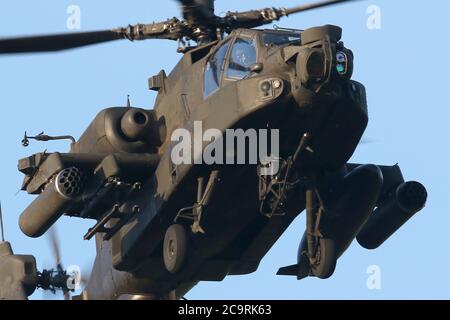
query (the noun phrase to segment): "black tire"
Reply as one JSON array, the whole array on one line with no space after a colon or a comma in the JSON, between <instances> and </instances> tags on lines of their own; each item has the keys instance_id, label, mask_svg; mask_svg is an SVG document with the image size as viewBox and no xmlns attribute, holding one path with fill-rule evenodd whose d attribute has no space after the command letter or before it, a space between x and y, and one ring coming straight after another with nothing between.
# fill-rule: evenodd
<instances>
[{"instance_id":1,"label":"black tire","mask_svg":"<svg viewBox=\"0 0 450 320\"><path fill-rule=\"evenodd\" d=\"M163 247L163 258L166 269L171 273L174 274L178 273L183 266L185 262L187 253L188 243L188 237L187 232L184 226L179 224L174 224L167 229L164 240Z\"/></svg>"},{"instance_id":2,"label":"black tire","mask_svg":"<svg viewBox=\"0 0 450 320\"><path fill-rule=\"evenodd\" d=\"M333 274L335 270L337 258L336 253L335 244L334 240L330 239L325 239L321 238L320 241L317 256L318 261L317 264L312 265L311 268L313 275L321 279L326 279L330 278Z\"/></svg>"}]
</instances>

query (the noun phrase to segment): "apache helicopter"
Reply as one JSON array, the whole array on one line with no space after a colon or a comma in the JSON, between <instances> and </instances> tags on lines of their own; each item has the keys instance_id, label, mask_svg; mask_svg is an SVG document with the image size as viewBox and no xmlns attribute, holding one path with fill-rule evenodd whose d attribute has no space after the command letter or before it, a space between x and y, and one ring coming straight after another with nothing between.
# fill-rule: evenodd
<instances>
[{"instance_id":1,"label":"apache helicopter","mask_svg":"<svg viewBox=\"0 0 450 320\"><path fill-rule=\"evenodd\" d=\"M25 135L23 143L27 147L31 138L40 141L71 139L70 153L38 153L19 161L18 170L25 175L22 191L38 196L20 216L19 227L29 237L41 237L62 215L94 220L93 226L83 237L88 240L95 237L97 253L91 276L82 294L73 299L177 299L182 297L200 281L220 281L229 275L243 275L255 272L264 256L299 214L306 209L306 230L300 243L296 264L278 269L278 274L305 278L310 276L325 279L332 276L338 259L355 239L366 249L376 249L424 206L427 198L427 191L419 182L405 182L399 166L360 165L347 163L361 140L368 123L365 87L352 79L354 54L341 40L342 28L330 25L303 30L277 28L269 30L256 28L293 14L348 1L344 0L325 1L288 9L270 8L245 12L230 12L221 17L214 14L214 0L180 0L184 19L174 18L160 23L142 24L106 31L6 39L0 39L0 54L56 51L122 39L132 40L165 39L178 41L183 57L168 76L164 70L149 79L149 89L159 92L152 110L126 106L102 110L78 140L69 136ZM226 129L275 129L279 131L279 156L263 163L241 165L176 163L170 157L175 145L170 135L181 127L193 133L196 121L201 121L204 129L215 128L225 135ZM0 246L0 299L26 299L37 287L68 290L69 275L60 267L55 271L38 273L34 256L14 255L9 243L3 240ZM276 166L278 170L264 176L260 171Z\"/></svg>"}]
</instances>

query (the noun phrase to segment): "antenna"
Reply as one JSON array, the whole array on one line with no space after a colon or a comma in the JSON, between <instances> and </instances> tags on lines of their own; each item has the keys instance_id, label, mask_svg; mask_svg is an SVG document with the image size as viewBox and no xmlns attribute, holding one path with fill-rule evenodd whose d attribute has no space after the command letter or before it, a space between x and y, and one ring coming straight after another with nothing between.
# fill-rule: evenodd
<instances>
[{"instance_id":1,"label":"antenna","mask_svg":"<svg viewBox=\"0 0 450 320\"><path fill-rule=\"evenodd\" d=\"M42 132L36 136L28 136L26 131L24 137L22 141L22 146L24 147L28 147L30 143L29 141L30 139L42 142L54 141L59 140L70 140L72 145L76 143L76 139L72 136L68 135L60 136L51 136L47 135Z\"/></svg>"},{"instance_id":2,"label":"antenna","mask_svg":"<svg viewBox=\"0 0 450 320\"><path fill-rule=\"evenodd\" d=\"M5 242L4 234L3 219L2 213L1 202L0 203L0 224L1 240L3 242Z\"/></svg>"},{"instance_id":3,"label":"antenna","mask_svg":"<svg viewBox=\"0 0 450 320\"><path fill-rule=\"evenodd\" d=\"M127 108L131 108L131 105L130 96L128 93L127 98Z\"/></svg>"}]
</instances>

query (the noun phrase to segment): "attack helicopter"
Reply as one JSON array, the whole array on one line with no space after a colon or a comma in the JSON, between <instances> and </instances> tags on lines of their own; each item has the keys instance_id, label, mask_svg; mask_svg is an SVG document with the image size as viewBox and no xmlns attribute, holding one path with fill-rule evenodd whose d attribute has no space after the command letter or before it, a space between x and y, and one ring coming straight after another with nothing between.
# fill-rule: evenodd
<instances>
[{"instance_id":1,"label":"attack helicopter","mask_svg":"<svg viewBox=\"0 0 450 320\"><path fill-rule=\"evenodd\" d=\"M165 39L177 41L182 58L168 75L164 70L149 79L149 89L159 92L153 109L128 106L107 108L99 113L79 139L69 136L25 135L23 143L26 147L31 140L44 141L67 139L71 141L70 153L39 153L20 160L17 168L25 176L22 190L36 197L20 216L19 225L23 233L34 238L44 235L62 215L93 220L93 225L83 237L87 240L95 238L97 254L91 275L83 292L73 299L177 299L182 297L200 281L220 281L231 275L246 275L256 271L262 259L299 214L306 210L306 230L300 242L296 263L279 269L278 274L303 279L307 277L326 279L332 276L338 260L354 240L366 249L376 249L426 205L427 191L419 182L405 181L399 166L368 165L348 163L361 140L368 123L368 116L365 86L352 79L354 54L342 41L342 28L329 25L304 30L277 28L269 30L257 28L293 14L345 2L349 0L324 1L288 9L269 8L244 12L228 12L223 17L215 15L214 0L179 0L183 16L158 23L136 25L104 31L4 39L0 39L0 54L9 54L58 51L123 39L132 40ZM220 133L209 141L202 141L200 151L207 150L214 141L220 141L229 130L277 130L279 144L277 155L266 160L243 164L207 163L203 161L176 162L172 158L177 145L172 138L174 132L181 129L193 133L199 121L204 130L213 129ZM14 255L10 244L4 240L0 245L0 299L26 299L37 288L70 291L71 276L59 264L56 270L37 271L35 257ZM236 155L236 149L223 151L233 159ZM182 152L189 159L195 158L197 152Z\"/></svg>"}]
</instances>

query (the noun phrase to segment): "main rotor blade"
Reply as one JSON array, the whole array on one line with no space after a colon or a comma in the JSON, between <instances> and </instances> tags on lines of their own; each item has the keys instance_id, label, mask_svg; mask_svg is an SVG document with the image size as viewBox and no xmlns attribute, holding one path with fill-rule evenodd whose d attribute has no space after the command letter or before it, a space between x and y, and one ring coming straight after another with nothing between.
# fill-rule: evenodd
<instances>
[{"instance_id":1,"label":"main rotor blade","mask_svg":"<svg viewBox=\"0 0 450 320\"><path fill-rule=\"evenodd\" d=\"M187 21L189 25L193 26L213 26L215 23L216 17L214 13L214 0L177 0L181 5L183 13L183 18Z\"/></svg>"},{"instance_id":2,"label":"main rotor blade","mask_svg":"<svg viewBox=\"0 0 450 320\"><path fill-rule=\"evenodd\" d=\"M186 5L192 5L194 4L194 0L178 0L177 1L181 3L179 4Z\"/></svg>"},{"instance_id":3,"label":"main rotor blade","mask_svg":"<svg viewBox=\"0 0 450 320\"><path fill-rule=\"evenodd\" d=\"M325 7L342 3L347 2L354 1L356 0L327 0L319 2L313 3L312 3L299 6L287 9L284 10L286 16L296 13L302 12L314 9Z\"/></svg>"},{"instance_id":4,"label":"main rotor blade","mask_svg":"<svg viewBox=\"0 0 450 320\"><path fill-rule=\"evenodd\" d=\"M117 30L104 30L106 31L101 31L61 34L12 38L0 39L0 54L24 53L39 52L48 52L57 51L91 45L117 40L126 38L124 34Z\"/></svg>"},{"instance_id":5,"label":"main rotor blade","mask_svg":"<svg viewBox=\"0 0 450 320\"><path fill-rule=\"evenodd\" d=\"M209 10L214 12L214 1L216 0L177 0L181 5L186 6L191 6L204 7L208 9Z\"/></svg>"},{"instance_id":6,"label":"main rotor blade","mask_svg":"<svg viewBox=\"0 0 450 320\"><path fill-rule=\"evenodd\" d=\"M241 28L254 28L269 24L282 18L297 13L304 12L310 10L357 0L328 0L299 6L291 8L268 8L257 10L253 10L245 12L230 12L226 14L224 18L219 19L219 24L223 30L229 32L234 29Z\"/></svg>"}]
</instances>

